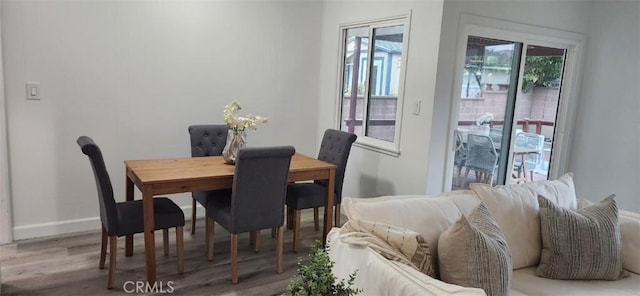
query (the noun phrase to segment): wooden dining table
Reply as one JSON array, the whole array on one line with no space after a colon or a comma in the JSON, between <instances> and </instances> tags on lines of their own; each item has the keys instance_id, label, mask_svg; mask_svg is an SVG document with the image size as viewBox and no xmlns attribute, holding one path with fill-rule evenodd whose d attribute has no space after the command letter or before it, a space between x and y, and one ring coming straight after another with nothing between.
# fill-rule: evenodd
<instances>
[{"instance_id":1,"label":"wooden dining table","mask_svg":"<svg viewBox=\"0 0 640 296\"><path fill-rule=\"evenodd\" d=\"M177 158L140 160L128 160L124 162L126 167L126 201L134 200L134 185L142 192L146 273L148 283L156 283L156 262L154 228L154 215L153 200L154 196L162 194L170 194L232 188L235 166L226 163L221 156ZM327 192L325 202L323 239L325 243L327 234L332 227L334 198L335 176L335 165L296 152L291 161L288 180L290 182L313 180L327 180ZM133 235L126 236L125 249L126 256L133 256Z\"/></svg>"}]
</instances>

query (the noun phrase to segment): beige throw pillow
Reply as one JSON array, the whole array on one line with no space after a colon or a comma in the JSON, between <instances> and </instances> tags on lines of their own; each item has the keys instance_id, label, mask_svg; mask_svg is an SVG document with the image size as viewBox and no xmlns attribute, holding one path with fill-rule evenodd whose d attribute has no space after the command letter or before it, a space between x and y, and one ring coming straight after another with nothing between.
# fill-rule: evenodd
<instances>
[{"instance_id":1,"label":"beige throw pillow","mask_svg":"<svg viewBox=\"0 0 640 296\"><path fill-rule=\"evenodd\" d=\"M548 181L530 182L522 184L506 185L493 187L487 184L476 183L471 184L471 188L490 212L505 236L511 252L513 261L513 268L517 269L536 265L539 263L541 250L539 210L537 195L547 196L553 201L561 206L574 210L578 207L571 173L567 173L556 180Z\"/></svg>"},{"instance_id":2,"label":"beige throw pillow","mask_svg":"<svg viewBox=\"0 0 640 296\"><path fill-rule=\"evenodd\" d=\"M622 248L622 263L623 269L630 271L637 274L640 274L640 252L637 251L640 246L640 214L638 213L621 210L618 210L619 218L619 225ZM582 199L578 199L578 210L595 204L590 201Z\"/></svg>"},{"instance_id":3,"label":"beige throw pillow","mask_svg":"<svg viewBox=\"0 0 640 296\"><path fill-rule=\"evenodd\" d=\"M535 274L541 277L556 279L587 280L616 280L623 277L620 231L618 221L618 210L614 194L599 203L575 211L560 207L542 196L537 196L540 208L540 217L542 241L543 246L540 263Z\"/></svg>"},{"instance_id":4,"label":"beige throw pillow","mask_svg":"<svg viewBox=\"0 0 640 296\"><path fill-rule=\"evenodd\" d=\"M438 243L439 252L439 265L440 277L445 282L462 286L481 288L489 295L508 295L512 273L511 255L505 237L485 206L481 203L467 218L463 216L440 236Z\"/></svg>"}]
</instances>

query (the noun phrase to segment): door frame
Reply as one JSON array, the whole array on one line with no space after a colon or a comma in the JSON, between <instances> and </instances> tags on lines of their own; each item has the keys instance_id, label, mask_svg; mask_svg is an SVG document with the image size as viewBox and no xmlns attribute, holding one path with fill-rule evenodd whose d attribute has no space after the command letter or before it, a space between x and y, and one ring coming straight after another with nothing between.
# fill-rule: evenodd
<instances>
[{"instance_id":1,"label":"door frame","mask_svg":"<svg viewBox=\"0 0 640 296\"><path fill-rule=\"evenodd\" d=\"M567 50L564 72L562 80L553 141L554 146L550 161L549 179L555 179L567 170L576 115L577 95L580 85L580 74L583 63L585 36L579 33L559 30L524 24L467 14L462 14L459 21L455 68L451 92L450 111L447 134L446 164L444 170L443 191L451 190L452 186L454 147L453 129L457 126L460 101L459 92L462 86L462 71L464 67L467 41L469 35L523 43L558 48ZM515 87L518 91L522 79L523 65L521 64L518 83ZM511 140L513 141L513 128Z\"/></svg>"},{"instance_id":2,"label":"door frame","mask_svg":"<svg viewBox=\"0 0 640 296\"><path fill-rule=\"evenodd\" d=\"M0 244L12 243L13 239L13 226L9 174L8 138L7 125L7 112L5 95L3 59L2 48L0 48ZM0 29L0 40L2 39Z\"/></svg>"}]
</instances>

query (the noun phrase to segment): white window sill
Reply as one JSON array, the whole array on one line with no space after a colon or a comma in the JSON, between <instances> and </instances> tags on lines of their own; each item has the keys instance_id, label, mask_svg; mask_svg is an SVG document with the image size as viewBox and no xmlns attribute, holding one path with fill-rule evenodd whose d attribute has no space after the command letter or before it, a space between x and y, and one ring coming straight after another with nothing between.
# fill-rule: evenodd
<instances>
[{"instance_id":1,"label":"white window sill","mask_svg":"<svg viewBox=\"0 0 640 296\"><path fill-rule=\"evenodd\" d=\"M357 147L384 154L389 155L394 157L398 157L400 156L400 152L398 149L394 148L386 147L372 143L369 141L365 141L369 139L366 139L358 138L358 139L353 145Z\"/></svg>"}]
</instances>

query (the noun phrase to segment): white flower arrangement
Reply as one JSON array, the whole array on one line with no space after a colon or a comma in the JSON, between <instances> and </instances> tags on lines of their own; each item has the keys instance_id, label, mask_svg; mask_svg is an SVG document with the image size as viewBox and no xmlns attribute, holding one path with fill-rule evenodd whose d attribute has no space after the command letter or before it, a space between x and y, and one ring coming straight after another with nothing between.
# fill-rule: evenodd
<instances>
[{"instance_id":1,"label":"white flower arrangement","mask_svg":"<svg viewBox=\"0 0 640 296\"><path fill-rule=\"evenodd\" d=\"M485 124L489 124L494 118L494 114L487 112L477 117L476 121L476 125L479 126L481 126Z\"/></svg>"},{"instance_id":2,"label":"white flower arrangement","mask_svg":"<svg viewBox=\"0 0 640 296\"><path fill-rule=\"evenodd\" d=\"M236 117L236 112L242 109L240 104L237 100L233 100L233 101L226 105L224 109L224 119L229 128L235 132L241 132L247 129L256 130L258 123L266 123L269 118L257 115L250 114L246 116L240 116Z\"/></svg>"}]
</instances>

